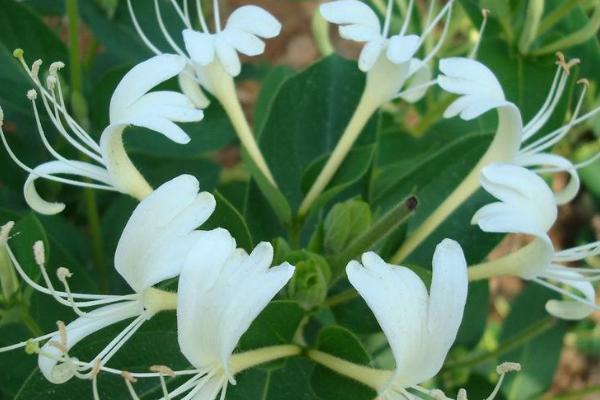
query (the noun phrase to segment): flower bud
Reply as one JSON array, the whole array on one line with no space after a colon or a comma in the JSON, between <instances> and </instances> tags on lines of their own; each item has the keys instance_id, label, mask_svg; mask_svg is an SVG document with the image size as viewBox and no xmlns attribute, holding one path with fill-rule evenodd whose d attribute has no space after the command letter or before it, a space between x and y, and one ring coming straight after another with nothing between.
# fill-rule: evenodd
<instances>
[{"instance_id":1,"label":"flower bud","mask_svg":"<svg viewBox=\"0 0 600 400\"><path fill-rule=\"evenodd\" d=\"M296 271L288 285L288 296L292 299L299 302L303 307L307 309L320 304L325 300L327 294L328 284L331 278L331 273L329 265L325 259L319 255L305 251L298 251L288 254L287 261L296 266Z\"/></svg>"}]
</instances>

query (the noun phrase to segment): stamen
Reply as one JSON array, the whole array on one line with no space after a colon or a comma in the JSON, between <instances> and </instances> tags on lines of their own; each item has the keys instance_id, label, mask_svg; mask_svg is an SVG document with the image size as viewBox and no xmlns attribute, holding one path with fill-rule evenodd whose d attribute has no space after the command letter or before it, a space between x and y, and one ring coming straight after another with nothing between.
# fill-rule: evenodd
<instances>
[{"instance_id":1,"label":"stamen","mask_svg":"<svg viewBox=\"0 0 600 400\"><path fill-rule=\"evenodd\" d=\"M36 79L33 80L38 80L39 78L39 71L42 64L42 60L41 59L37 59L39 60L34 61L31 68L31 72L32 76Z\"/></svg>"},{"instance_id":2,"label":"stamen","mask_svg":"<svg viewBox=\"0 0 600 400\"><path fill-rule=\"evenodd\" d=\"M386 13L385 17L384 26L382 30L382 37L387 38L389 34L389 31L391 23L393 7L393 2L392 0L388 0L387 6L386 9Z\"/></svg>"},{"instance_id":3,"label":"stamen","mask_svg":"<svg viewBox=\"0 0 600 400\"><path fill-rule=\"evenodd\" d=\"M215 23L215 27L217 32L221 32L221 21L219 5L219 1L217 0L213 0L213 11Z\"/></svg>"},{"instance_id":4,"label":"stamen","mask_svg":"<svg viewBox=\"0 0 600 400\"><path fill-rule=\"evenodd\" d=\"M34 256L35 261L38 266L43 266L45 263L45 257L44 244L43 242L39 240L35 242L33 246Z\"/></svg>"},{"instance_id":5,"label":"stamen","mask_svg":"<svg viewBox=\"0 0 600 400\"><path fill-rule=\"evenodd\" d=\"M460 388L457 395L457 400L468 400L467 393L465 389L464 388Z\"/></svg>"},{"instance_id":6,"label":"stamen","mask_svg":"<svg viewBox=\"0 0 600 400\"><path fill-rule=\"evenodd\" d=\"M60 344L64 346L66 349L67 345L67 333L65 325L66 324L62 321L57 321L57 326L59 334L60 340Z\"/></svg>"},{"instance_id":7,"label":"stamen","mask_svg":"<svg viewBox=\"0 0 600 400\"><path fill-rule=\"evenodd\" d=\"M7 244L9 237L10 232L13 228L15 224L15 222L13 221L9 221L0 228L0 246L4 245L8 245Z\"/></svg>"},{"instance_id":8,"label":"stamen","mask_svg":"<svg viewBox=\"0 0 600 400\"><path fill-rule=\"evenodd\" d=\"M27 93L27 98L32 101L36 100L37 98L37 93L34 89L30 89Z\"/></svg>"},{"instance_id":9,"label":"stamen","mask_svg":"<svg viewBox=\"0 0 600 400\"><path fill-rule=\"evenodd\" d=\"M156 365L150 367L150 371L160 373L159 379L160 377L161 386L163 393L163 400L170 400L169 392L168 391L164 377L165 376L174 377L176 376L173 370L166 366L162 365Z\"/></svg>"},{"instance_id":10,"label":"stamen","mask_svg":"<svg viewBox=\"0 0 600 400\"><path fill-rule=\"evenodd\" d=\"M139 397L135 391L133 387L133 383L136 383L137 381L129 372L125 371L124 370L121 374L121 375L124 379L126 385L128 389L130 395L133 400L140 400Z\"/></svg>"},{"instance_id":11,"label":"stamen","mask_svg":"<svg viewBox=\"0 0 600 400\"><path fill-rule=\"evenodd\" d=\"M191 29L191 22L189 19L187 0L183 2L184 4L184 11L182 11L178 4L175 0L171 0L171 3L176 12L179 16L184 24L187 28Z\"/></svg>"},{"instance_id":12,"label":"stamen","mask_svg":"<svg viewBox=\"0 0 600 400\"><path fill-rule=\"evenodd\" d=\"M493 400L499 392L501 386L503 382L504 378L507 373L514 372L519 372L521 369L521 365L517 363L511 363L507 362L502 364L497 367L496 371L500 376L500 377L493 391L485 400Z\"/></svg>"},{"instance_id":13,"label":"stamen","mask_svg":"<svg viewBox=\"0 0 600 400\"><path fill-rule=\"evenodd\" d=\"M156 14L159 27L164 37L173 50L178 54L183 57L187 57L185 53L181 49L175 42L169 33L164 23L158 0L154 0Z\"/></svg>"},{"instance_id":14,"label":"stamen","mask_svg":"<svg viewBox=\"0 0 600 400\"><path fill-rule=\"evenodd\" d=\"M421 62L421 64L426 64L435 57L442 47L449 31L451 16L452 18L453 6L454 0L450 0L434 20L429 27L425 30L421 36L421 40L419 46L423 43L425 39L432 30L439 22L444 15L446 15L446 20L440 37L437 41L436 45L430 52Z\"/></svg>"},{"instance_id":15,"label":"stamen","mask_svg":"<svg viewBox=\"0 0 600 400\"><path fill-rule=\"evenodd\" d=\"M490 10L486 9L481 9L482 18L482 22L480 26L478 34L477 39L474 46L469 55L469 59L476 59L477 54L481 44L485 30L487 26L488 20L490 14Z\"/></svg>"},{"instance_id":16,"label":"stamen","mask_svg":"<svg viewBox=\"0 0 600 400\"><path fill-rule=\"evenodd\" d=\"M97 377L101 369L101 365L100 360L96 360L95 364L91 372L92 382L94 400L100 400L100 399L97 386Z\"/></svg>"},{"instance_id":17,"label":"stamen","mask_svg":"<svg viewBox=\"0 0 600 400\"><path fill-rule=\"evenodd\" d=\"M97 358L101 360L106 364L120 349L133 335L142 325L145 321L145 316L140 315L107 345L99 354Z\"/></svg>"},{"instance_id":18,"label":"stamen","mask_svg":"<svg viewBox=\"0 0 600 400\"><path fill-rule=\"evenodd\" d=\"M141 28L138 21L132 6L131 4L131 0L127 0L128 7L131 18L135 28L143 43L147 46L149 50L158 55L163 53L150 41Z\"/></svg>"},{"instance_id":19,"label":"stamen","mask_svg":"<svg viewBox=\"0 0 600 400\"><path fill-rule=\"evenodd\" d=\"M562 52L557 52L556 55L558 59L556 63L558 65L563 68L564 71L566 75L569 75L570 73L571 68L579 64L581 59L575 58L569 61L565 61L567 60Z\"/></svg>"},{"instance_id":20,"label":"stamen","mask_svg":"<svg viewBox=\"0 0 600 400\"><path fill-rule=\"evenodd\" d=\"M396 98L399 98L408 94L437 85L438 81L437 78L436 80L432 80L412 87L401 92L396 95Z\"/></svg>"},{"instance_id":21,"label":"stamen","mask_svg":"<svg viewBox=\"0 0 600 400\"><path fill-rule=\"evenodd\" d=\"M540 278L535 278L534 281L539 284L549 289L557 292L573 300L577 301L590 307L597 311L600 311L600 306L596 305L597 304L591 302L586 299L572 293L560 287L550 283Z\"/></svg>"},{"instance_id":22,"label":"stamen","mask_svg":"<svg viewBox=\"0 0 600 400\"><path fill-rule=\"evenodd\" d=\"M414 0L410 0L409 3L402 27L399 33L400 36L403 36L406 32L408 28L412 14L414 7Z\"/></svg>"},{"instance_id":23,"label":"stamen","mask_svg":"<svg viewBox=\"0 0 600 400\"><path fill-rule=\"evenodd\" d=\"M64 287L67 294L67 300L69 304L74 311L78 316L83 317L87 316L87 314L79 309L76 302L74 300L67 279L73 275L67 268L61 267L57 271L57 277Z\"/></svg>"},{"instance_id":24,"label":"stamen","mask_svg":"<svg viewBox=\"0 0 600 400\"><path fill-rule=\"evenodd\" d=\"M205 19L203 10L202 5L202 1L200 0L196 0L196 5L198 16L203 32L209 34L210 32L207 23Z\"/></svg>"}]
</instances>

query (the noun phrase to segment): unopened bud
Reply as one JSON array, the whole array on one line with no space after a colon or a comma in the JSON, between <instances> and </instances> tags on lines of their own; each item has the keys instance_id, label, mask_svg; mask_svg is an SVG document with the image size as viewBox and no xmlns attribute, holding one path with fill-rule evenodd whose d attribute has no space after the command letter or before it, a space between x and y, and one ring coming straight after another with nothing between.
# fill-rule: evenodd
<instances>
[{"instance_id":1,"label":"unopened bud","mask_svg":"<svg viewBox=\"0 0 600 400\"><path fill-rule=\"evenodd\" d=\"M496 370L497 374L502 375L511 372L517 372L521 371L521 365L518 363L510 362L506 362L499 365Z\"/></svg>"},{"instance_id":2,"label":"unopened bud","mask_svg":"<svg viewBox=\"0 0 600 400\"><path fill-rule=\"evenodd\" d=\"M33 246L34 258L37 265L41 266L45 265L45 256L44 243L41 241L36 241Z\"/></svg>"},{"instance_id":3,"label":"unopened bud","mask_svg":"<svg viewBox=\"0 0 600 400\"><path fill-rule=\"evenodd\" d=\"M307 309L320 304L324 301L327 295L328 284L331 278L330 266L322 256L306 251L297 251L289 254L285 260L296 266L296 271L288 285L288 294L290 298L298 302Z\"/></svg>"}]
</instances>

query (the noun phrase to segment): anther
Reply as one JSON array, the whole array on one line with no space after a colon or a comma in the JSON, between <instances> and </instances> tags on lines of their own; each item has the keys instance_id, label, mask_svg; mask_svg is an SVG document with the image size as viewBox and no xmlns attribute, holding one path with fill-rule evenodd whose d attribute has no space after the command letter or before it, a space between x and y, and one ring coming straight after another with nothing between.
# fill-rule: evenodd
<instances>
[{"instance_id":1,"label":"anther","mask_svg":"<svg viewBox=\"0 0 600 400\"><path fill-rule=\"evenodd\" d=\"M15 225L14 221L9 221L0 228L0 245L3 245L7 243L9 236L10 232L14 226ZM0 108L0 112L1 114L1 109ZM1 119L1 115L0 116L0 121Z\"/></svg>"},{"instance_id":2,"label":"anther","mask_svg":"<svg viewBox=\"0 0 600 400\"><path fill-rule=\"evenodd\" d=\"M570 69L576 65L580 64L580 59L576 58L569 61L567 61L565 55L561 52L556 52L557 60L556 64L563 68L565 74L568 75L570 74Z\"/></svg>"},{"instance_id":3,"label":"anther","mask_svg":"<svg viewBox=\"0 0 600 400\"><path fill-rule=\"evenodd\" d=\"M42 60L41 59L37 59L39 60L34 61L31 68L31 73L33 78L36 79L38 78L40 68L42 64Z\"/></svg>"},{"instance_id":4,"label":"anther","mask_svg":"<svg viewBox=\"0 0 600 400\"><path fill-rule=\"evenodd\" d=\"M65 64L63 62L59 61L52 63L49 68L49 74L52 75L56 75L56 73L60 70L65 67Z\"/></svg>"},{"instance_id":5,"label":"anther","mask_svg":"<svg viewBox=\"0 0 600 400\"><path fill-rule=\"evenodd\" d=\"M57 326L59 334L60 339L60 343L66 348L67 344L67 334L66 327L63 321L57 321Z\"/></svg>"},{"instance_id":6,"label":"anther","mask_svg":"<svg viewBox=\"0 0 600 400\"><path fill-rule=\"evenodd\" d=\"M61 268L58 268L56 274L57 274L57 278L62 282L66 281L66 279L71 278L73 275L68 268L63 267L59 267Z\"/></svg>"},{"instance_id":7,"label":"anther","mask_svg":"<svg viewBox=\"0 0 600 400\"><path fill-rule=\"evenodd\" d=\"M36 100L37 98L37 91L34 89L29 89L27 93L27 98L32 101Z\"/></svg>"},{"instance_id":8,"label":"anther","mask_svg":"<svg viewBox=\"0 0 600 400\"><path fill-rule=\"evenodd\" d=\"M171 377L175 377L176 375L174 371L168 367L163 365L155 365L148 368L152 372L160 373L159 374Z\"/></svg>"},{"instance_id":9,"label":"anther","mask_svg":"<svg viewBox=\"0 0 600 400\"><path fill-rule=\"evenodd\" d=\"M583 78L579 80L578 79L577 84L585 85L583 86L589 87L590 83L589 79Z\"/></svg>"},{"instance_id":10,"label":"anther","mask_svg":"<svg viewBox=\"0 0 600 400\"><path fill-rule=\"evenodd\" d=\"M101 369L102 365L101 366L101 361L100 359L96 359L94 362L94 364L92 369L90 372L90 377L95 379L99 373Z\"/></svg>"},{"instance_id":11,"label":"anther","mask_svg":"<svg viewBox=\"0 0 600 400\"><path fill-rule=\"evenodd\" d=\"M19 48L18 48L13 51L13 56L16 58L21 60L23 58L24 54L24 53L23 49Z\"/></svg>"},{"instance_id":12,"label":"anther","mask_svg":"<svg viewBox=\"0 0 600 400\"><path fill-rule=\"evenodd\" d=\"M34 258L37 265L41 266L45 265L45 258L44 243L39 240L35 242L33 246Z\"/></svg>"},{"instance_id":13,"label":"anther","mask_svg":"<svg viewBox=\"0 0 600 400\"><path fill-rule=\"evenodd\" d=\"M457 400L468 400L467 393L465 389L464 388L460 388L457 395Z\"/></svg>"},{"instance_id":14,"label":"anther","mask_svg":"<svg viewBox=\"0 0 600 400\"><path fill-rule=\"evenodd\" d=\"M483 18L485 19L489 18L489 16L491 13L489 9L482 9L481 12Z\"/></svg>"},{"instance_id":15,"label":"anther","mask_svg":"<svg viewBox=\"0 0 600 400\"><path fill-rule=\"evenodd\" d=\"M501 375L506 374L510 372L517 372L521 371L521 365L518 363L510 362L507 362L500 364L496 369L497 374Z\"/></svg>"},{"instance_id":16,"label":"anther","mask_svg":"<svg viewBox=\"0 0 600 400\"><path fill-rule=\"evenodd\" d=\"M130 383L136 383L137 381L137 380L130 372L126 371L122 371L121 374L124 380Z\"/></svg>"},{"instance_id":17,"label":"anther","mask_svg":"<svg viewBox=\"0 0 600 400\"><path fill-rule=\"evenodd\" d=\"M46 82L47 86L50 91L53 91L58 81L56 76L54 75L49 75L46 80Z\"/></svg>"}]
</instances>

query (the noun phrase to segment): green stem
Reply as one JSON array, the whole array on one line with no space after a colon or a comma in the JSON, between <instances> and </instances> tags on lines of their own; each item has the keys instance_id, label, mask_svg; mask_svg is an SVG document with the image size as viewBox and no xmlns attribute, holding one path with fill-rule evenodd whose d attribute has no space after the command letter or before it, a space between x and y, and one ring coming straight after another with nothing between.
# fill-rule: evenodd
<instances>
[{"instance_id":1,"label":"green stem","mask_svg":"<svg viewBox=\"0 0 600 400\"><path fill-rule=\"evenodd\" d=\"M357 257L361 254L370 249L376 244L398 229L402 225L412 216L418 204L416 197L411 196L398 204L392 209L378 220L372 227L354 240L350 244L344 252L336 257L332 261L332 267L336 270L343 266L349 261Z\"/></svg>"},{"instance_id":2,"label":"green stem","mask_svg":"<svg viewBox=\"0 0 600 400\"><path fill-rule=\"evenodd\" d=\"M74 111L75 117L82 125L88 124L87 117L87 105L82 94L83 90L83 79L80 48L79 33L79 23L78 0L66 0L66 9L68 20L69 48L70 64L71 104ZM109 286L108 279L108 272L104 263L103 250L103 243L100 220L95 193L92 189L87 188L83 190L83 194L89 233L91 238L92 253L95 265L100 275L99 286L102 291L107 291Z\"/></svg>"},{"instance_id":3,"label":"green stem","mask_svg":"<svg viewBox=\"0 0 600 400\"><path fill-rule=\"evenodd\" d=\"M542 19L538 31L538 36L542 35L554 26L555 24L569 13L570 13L573 8L580 3L580 0L567 0L557 8L550 12L546 17Z\"/></svg>"},{"instance_id":4,"label":"green stem","mask_svg":"<svg viewBox=\"0 0 600 400\"><path fill-rule=\"evenodd\" d=\"M501 344L494 350L486 353L478 354L459 360L446 362L442 370L442 371L459 368L472 368L476 366L495 359L515 349L528 342L534 338L541 335L554 327L556 323L556 319L551 317L547 317L530 326L519 334L507 340Z\"/></svg>"},{"instance_id":5,"label":"green stem","mask_svg":"<svg viewBox=\"0 0 600 400\"><path fill-rule=\"evenodd\" d=\"M323 304L323 306L328 307L334 307L341 304L351 301L359 297L357 291L353 288L339 293L328 298Z\"/></svg>"}]
</instances>

